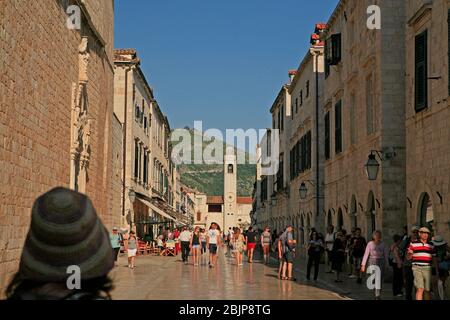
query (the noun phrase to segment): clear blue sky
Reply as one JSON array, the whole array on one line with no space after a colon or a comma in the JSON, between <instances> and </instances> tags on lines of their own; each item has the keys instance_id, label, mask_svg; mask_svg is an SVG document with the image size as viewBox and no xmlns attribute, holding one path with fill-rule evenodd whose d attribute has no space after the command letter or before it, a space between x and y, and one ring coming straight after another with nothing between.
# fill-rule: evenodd
<instances>
[{"instance_id":1,"label":"clear blue sky","mask_svg":"<svg viewBox=\"0 0 450 320\"><path fill-rule=\"evenodd\" d=\"M270 107L282 85L288 78L288 70L297 68L309 45L310 34L314 31L314 23L326 22L339 0L168 0L115 0L115 48L136 48L142 61L142 68L163 111L169 118L172 128L193 127L194 120L202 120L205 128L217 128L223 130L227 128L265 128L270 126Z\"/></svg>"}]
</instances>

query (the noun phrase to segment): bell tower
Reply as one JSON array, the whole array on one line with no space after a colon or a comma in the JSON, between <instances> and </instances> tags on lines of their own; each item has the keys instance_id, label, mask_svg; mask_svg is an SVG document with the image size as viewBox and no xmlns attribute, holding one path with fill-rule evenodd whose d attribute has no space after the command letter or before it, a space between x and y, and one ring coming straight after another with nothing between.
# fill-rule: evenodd
<instances>
[{"instance_id":1,"label":"bell tower","mask_svg":"<svg viewBox=\"0 0 450 320\"><path fill-rule=\"evenodd\" d=\"M223 230L227 231L229 227L233 227L237 226L237 185L237 164L236 157L233 147L227 147L226 152L224 159L224 222Z\"/></svg>"}]
</instances>

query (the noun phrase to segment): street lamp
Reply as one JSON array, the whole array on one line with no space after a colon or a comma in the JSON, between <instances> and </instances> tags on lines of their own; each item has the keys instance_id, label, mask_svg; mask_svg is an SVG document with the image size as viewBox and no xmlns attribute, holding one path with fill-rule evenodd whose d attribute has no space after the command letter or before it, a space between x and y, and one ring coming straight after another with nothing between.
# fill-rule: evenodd
<instances>
[{"instance_id":1,"label":"street lamp","mask_svg":"<svg viewBox=\"0 0 450 320\"><path fill-rule=\"evenodd\" d=\"M365 168L367 176L370 181L373 181L377 179L378 174L380 165L376 158L377 155L380 161L390 160L396 157L396 153L394 148L393 147L389 147L384 150L385 151L372 150L365 165Z\"/></svg>"},{"instance_id":2,"label":"street lamp","mask_svg":"<svg viewBox=\"0 0 450 320\"><path fill-rule=\"evenodd\" d=\"M376 157L374 153L371 153L368 157L368 159L365 165L366 174L370 182L371 181L375 181L377 178L379 170L380 165L376 159Z\"/></svg>"},{"instance_id":3,"label":"street lamp","mask_svg":"<svg viewBox=\"0 0 450 320\"><path fill-rule=\"evenodd\" d=\"M133 205L136 199L136 194L133 189L130 189L128 194L131 205L130 213L130 217L129 221L130 225L130 231L133 229L134 213Z\"/></svg>"}]
</instances>

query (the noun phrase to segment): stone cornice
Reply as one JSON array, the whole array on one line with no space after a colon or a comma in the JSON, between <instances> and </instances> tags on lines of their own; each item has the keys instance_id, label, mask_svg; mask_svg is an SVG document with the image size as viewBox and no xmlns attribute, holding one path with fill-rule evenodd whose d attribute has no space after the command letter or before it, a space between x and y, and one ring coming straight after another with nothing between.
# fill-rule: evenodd
<instances>
[{"instance_id":1,"label":"stone cornice","mask_svg":"<svg viewBox=\"0 0 450 320\"><path fill-rule=\"evenodd\" d=\"M413 26L416 24L425 16L432 10L432 1L429 0L421 6L407 22L408 26Z\"/></svg>"}]
</instances>

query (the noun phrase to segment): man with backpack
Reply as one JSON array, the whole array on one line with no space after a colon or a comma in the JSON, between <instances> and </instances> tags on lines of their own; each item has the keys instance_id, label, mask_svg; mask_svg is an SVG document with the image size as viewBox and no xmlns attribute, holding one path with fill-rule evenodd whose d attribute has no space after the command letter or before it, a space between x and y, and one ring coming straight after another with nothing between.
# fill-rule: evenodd
<instances>
[{"instance_id":1,"label":"man with backpack","mask_svg":"<svg viewBox=\"0 0 450 320\"><path fill-rule=\"evenodd\" d=\"M293 268L293 263L295 259L295 255L296 241L293 235L293 226L288 226L285 232L281 235L280 240L283 252L283 264L282 275L283 275L282 279L285 280L296 281L292 274ZM286 275L287 272L287 277Z\"/></svg>"},{"instance_id":2,"label":"man with backpack","mask_svg":"<svg viewBox=\"0 0 450 320\"><path fill-rule=\"evenodd\" d=\"M357 283L360 284L362 283L361 265L362 259L364 255L367 243L365 238L361 236L361 229L359 228L355 228L355 233L354 237L351 238L350 243L350 249L352 253L352 258L354 265L354 269L356 273L356 275L351 275L350 278L357 278Z\"/></svg>"}]
</instances>

